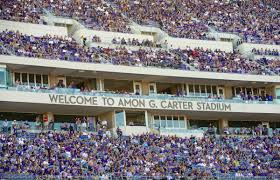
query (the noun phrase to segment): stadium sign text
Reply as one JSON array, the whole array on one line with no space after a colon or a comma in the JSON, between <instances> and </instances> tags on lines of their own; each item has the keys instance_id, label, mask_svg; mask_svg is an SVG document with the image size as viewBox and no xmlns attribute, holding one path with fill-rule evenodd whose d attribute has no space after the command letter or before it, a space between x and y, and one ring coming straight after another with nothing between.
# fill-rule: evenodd
<instances>
[{"instance_id":1,"label":"stadium sign text","mask_svg":"<svg viewBox=\"0 0 280 180\"><path fill-rule=\"evenodd\" d=\"M49 98L51 103L58 104L81 105L91 106L114 107L134 108L149 109L155 109L178 110L183 110L206 111L231 111L231 104L219 102L205 102L195 101L173 100L168 100L150 99L122 97L115 97L93 96L83 96L65 95L49 94Z\"/></svg>"}]
</instances>

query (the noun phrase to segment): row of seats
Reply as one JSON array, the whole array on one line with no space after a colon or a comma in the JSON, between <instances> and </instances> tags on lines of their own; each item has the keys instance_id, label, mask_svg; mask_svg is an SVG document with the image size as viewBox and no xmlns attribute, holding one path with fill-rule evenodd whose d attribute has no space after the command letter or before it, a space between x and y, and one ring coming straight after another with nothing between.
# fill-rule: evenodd
<instances>
[{"instance_id":1,"label":"row of seats","mask_svg":"<svg viewBox=\"0 0 280 180\"><path fill-rule=\"evenodd\" d=\"M79 45L75 40L69 37L60 37L47 35L40 37L31 36L12 31L7 30L0 33L0 47L5 50L0 50L0 54L7 54L7 50L13 54L12 55L39 58L82 62L101 63L109 63L118 65L139 66L151 66L155 67L179 69L188 70L192 67L197 70L202 71L247 74L257 74L270 75L279 74L280 61L268 60L265 59L253 60L245 58L237 52L227 53L223 51L217 50L214 51L200 48L192 49L188 47L184 49L174 49L170 50L162 49L148 49L130 50L124 47L120 47L115 49L101 47L97 47L87 48L89 47Z\"/></svg>"},{"instance_id":2,"label":"row of seats","mask_svg":"<svg viewBox=\"0 0 280 180\"><path fill-rule=\"evenodd\" d=\"M214 38L207 36L207 32L215 30L222 32L228 32L237 34L241 36L243 41L256 43L275 44L280 44L279 29L280 29L279 16L279 1L264 1L260 0L244 1L226 1L204 0L200 1L184 0L169 1L165 0L159 2L155 0L109 0L105 1L97 0L82 0L60 1L47 0L37 1L22 0L20 1L0 1L0 19L36 23L43 23L41 16L49 10L53 15L76 19L83 23L86 27L99 30L123 32L129 33L131 30L129 26L131 19L142 25L152 25L157 26L168 33L170 36L197 39L209 39L214 40Z\"/></svg>"}]
</instances>

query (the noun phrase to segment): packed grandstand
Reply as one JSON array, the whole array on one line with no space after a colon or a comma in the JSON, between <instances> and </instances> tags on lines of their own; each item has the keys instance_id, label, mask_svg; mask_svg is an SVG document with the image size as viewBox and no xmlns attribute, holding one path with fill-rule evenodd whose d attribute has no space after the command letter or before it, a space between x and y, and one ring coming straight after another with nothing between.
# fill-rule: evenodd
<instances>
[{"instance_id":1,"label":"packed grandstand","mask_svg":"<svg viewBox=\"0 0 280 180\"><path fill-rule=\"evenodd\" d=\"M280 179L280 15L280 1L257 0L86 0L10 0L0 2L0 179L224 179L245 178Z\"/></svg>"}]
</instances>

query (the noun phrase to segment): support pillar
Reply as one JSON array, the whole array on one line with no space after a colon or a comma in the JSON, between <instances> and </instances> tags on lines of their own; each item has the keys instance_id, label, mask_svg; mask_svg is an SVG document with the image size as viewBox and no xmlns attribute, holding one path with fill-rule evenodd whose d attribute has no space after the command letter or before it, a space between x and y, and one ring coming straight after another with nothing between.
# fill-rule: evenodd
<instances>
[{"instance_id":1,"label":"support pillar","mask_svg":"<svg viewBox=\"0 0 280 180\"><path fill-rule=\"evenodd\" d=\"M219 130L221 135L223 133L223 129L227 127L228 127L228 120L226 119L220 119L219 122Z\"/></svg>"},{"instance_id":2,"label":"support pillar","mask_svg":"<svg viewBox=\"0 0 280 180\"><path fill-rule=\"evenodd\" d=\"M96 81L96 87L98 91L104 91L104 79L101 79L97 78Z\"/></svg>"},{"instance_id":3,"label":"support pillar","mask_svg":"<svg viewBox=\"0 0 280 180\"><path fill-rule=\"evenodd\" d=\"M46 112L44 113L43 114L43 125L44 129L49 129L53 130L54 128L54 114L51 112Z\"/></svg>"}]
</instances>

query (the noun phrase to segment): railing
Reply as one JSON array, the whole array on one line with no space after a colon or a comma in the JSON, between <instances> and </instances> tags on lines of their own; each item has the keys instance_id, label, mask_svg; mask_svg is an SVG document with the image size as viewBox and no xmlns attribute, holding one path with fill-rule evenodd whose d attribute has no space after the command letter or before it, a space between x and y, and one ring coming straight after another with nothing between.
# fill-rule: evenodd
<instances>
[{"instance_id":1,"label":"railing","mask_svg":"<svg viewBox=\"0 0 280 180\"><path fill-rule=\"evenodd\" d=\"M275 177L267 176L243 176L239 177L234 175L234 174L225 175L213 176L184 176L175 176L171 175L161 176L123 176L105 175L81 176L68 176L56 175L58 176L52 175L42 175L44 176L29 174L18 174L0 173L0 177L7 179L24 179L28 180L37 179L53 179L57 180L64 179L73 179L71 178L78 179L90 180L94 179L113 180L150 180L152 179L156 180L167 179L167 180L174 179L201 179L210 180L214 179L223 180L232 180L236 179L245 180L249 180L253 179L260 180L265 180L276 179L280 177L274 176Z\"/></svg>"},{"instance_id":2,"label":"railing","mask_svg":"<svg viewBox=\"0 0 280 180\"><path fill-rule=\"evenodd\" d=\"M32 88L29 86L20 85L16 87L9 87L1 89L0 90L17 91L29 92L40 93L66 94L71 95L77 95L96 96L117 97L121 97L147 99L171 100L193 101L208 102L218 102L231 103L252 104L280 104L280 102L276 101L277 100L271 101L267 101L247 100L243 100L240 98L226 99L208 98L209 94L206 93L202 94L191 93L187 95L181 96L172 95L168 94L160 94L140 95L136 95L133 93L121 93L110 91L99 91L83 92L78 89L68 88L56 88L52 89L44 88L36 87L38 88Z\"/></svg>"}]
</instances>

